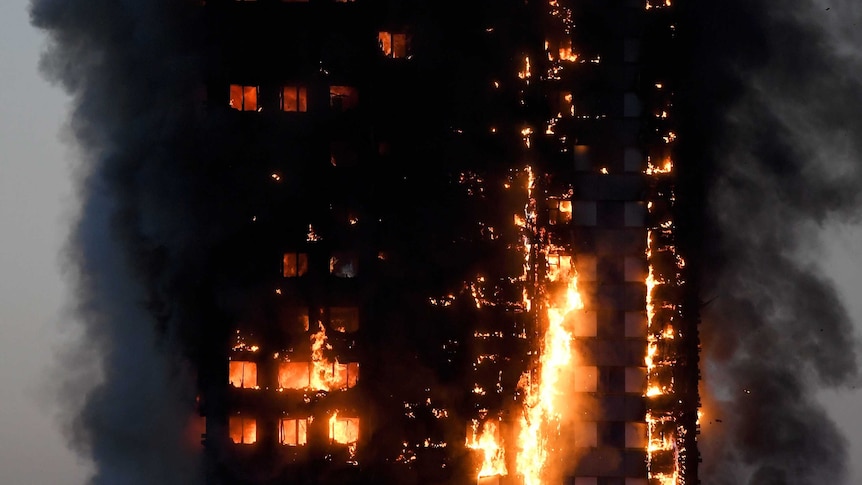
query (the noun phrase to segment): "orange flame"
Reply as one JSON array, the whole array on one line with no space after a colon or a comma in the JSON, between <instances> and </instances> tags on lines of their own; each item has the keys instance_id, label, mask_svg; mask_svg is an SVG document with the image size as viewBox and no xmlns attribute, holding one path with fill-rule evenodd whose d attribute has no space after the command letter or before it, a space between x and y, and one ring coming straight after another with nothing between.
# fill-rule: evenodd
<instances>
[{"instance_id":1,"label":"orange flame","mask_svg":"<svg viewBox=\"0 0 862 485\"><path fill-rule=\"evenodd\" d=\"M535 382L529 383L529 376L525 375L520 384L526 395L524 403L524 413L520 421L519 444L520 449L516 459L517 470L523 477L525 485L537 485L542 483L542 474L549 452L547 429L561 418L557 402L562 393L560 387L562 374L570 365L573 359L572 340L572 331L566 321L566 317L571 312L585 307L577 286L578 278L575 269L570 267L567 271L557 271L548 274L551 282L566 281L566 287L562 303L548 300L547 317L548 324L543 337L539 376Z\"/></svg>"},{"instance_id":2,"label":"orange flame","mask_svg":"<svg viewBox=\"0 0 862 485\"><path fill-rule=\"evenodd\" d=\"M338 411L334 411L329 421L329 439L335 443L352 445L358 441L359 429L359 418L338 418Z\"/></svg>"},{"instance_id":3,"label":"orange flame","mask_svg":"<svg viewBox=\"0 0 862 485\"><path fill-rule=\"evenodd\" d=\"M477 433L479 424L477 420L473 420L471 429L472 435L467 437L466 446L471 449L477 450L482 452L483 461L478 476L480 478L494 476L503 476L508 474L507 468L505 462L505 451L502 445L498 443L497 434L498 436L497 424L489 420L484 423L481 434Z\"/></svg>"}]
</instances>

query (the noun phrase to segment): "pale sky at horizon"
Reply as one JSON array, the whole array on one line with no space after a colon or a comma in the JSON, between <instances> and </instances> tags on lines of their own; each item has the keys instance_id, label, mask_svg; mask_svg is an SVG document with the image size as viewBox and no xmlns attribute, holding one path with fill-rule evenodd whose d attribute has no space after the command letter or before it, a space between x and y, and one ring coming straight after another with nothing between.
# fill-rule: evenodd
<instances>
[{"instance_id":1,"label":"pale sky at horizon","mask_svg":"<svg viewBox=\"0 0 862 485\"><path fill-rule=\"evenodd\" d=\"M75 204L70 176L72 150L60 144L60 128L66 117L67 96L42 79L37 71L37 62L45 37L30 26L26 0L7 0L0 3L0 62L3 88L0 93L0 145L4 154L0 160L0 227L3 235L0 256L0 354L4 365L0 366L0 431L0 482L4 485L78 485L84 483L88 475L86 464L68 450L60 433L51 387L57 364L53 357L64 338L62 328L70 329L61 309L70 296L60 277L60 252L67 233Z\"/></svg>"},{"instance_id":2,"label":"pale sky at horizon","mask_svg":"<svg viewBox=\"0 0 862 485\"><path fill-rule=\"evenodd\" d=\"M90 465L67 449L57 416L59 405L53 398L51 389L57 382L56 353L64 341L74 336L74 326L66 310L70 301L69 289L61 273L61 253L77 205L71 176L75 151L61 142L62 127L67 115L68 98L59 88L49 85L37 72L38 57L44 46L44 35L30 26L26 0L5 0L0 3L0 87L0 146L3 154L0 160L0 227L3 235L0 253L0 353L4 365L0 366L0 485L76 485L86 482ZM821 257L809 254L837 284L860 333L862 329L862 227L827 226L822 233L823 240L828 242L827 253ZM853 474L848 485L862 483L862 389L854 392L829 392L823 394L823 401L852 444L850 460Z\"/></svg>"}]
</instances>

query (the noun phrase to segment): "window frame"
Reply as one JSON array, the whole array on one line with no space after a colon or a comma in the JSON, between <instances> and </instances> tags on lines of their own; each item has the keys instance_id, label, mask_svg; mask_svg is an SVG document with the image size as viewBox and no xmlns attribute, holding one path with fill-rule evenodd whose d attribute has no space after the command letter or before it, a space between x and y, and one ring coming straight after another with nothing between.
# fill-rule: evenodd
<instances>
[{"instance_id":1,"label":"window frame","mask_svg":"<svg viewBox=\"0 0 862 485\"><path fill-rule=\"evenodd\" d=\"M302 447L308 445L308 436L309 418L303 418L287 417L285 418L280 418L278 422L278 442L280 446L295 447ZM294 442L287 442L287 434L285 431L290 425L294 428L293 434Z\"/></svg>"},{"instance_id":2,"label":"window frame","mask_svg":"<svg viewBox=\"0 0 862 485\"><path fill-rule=\"evenodd\" d=\"M279 91L279 110L283 112L294 113L304 113L308 112L308 90L307 86L299 84L293 85L283 85ZM285 95L289 91L294 91L295 109L287 109L285 104L287 99Z\"/></svg>"},{"instance_id":3,"label":"window frame","mask_svg":"<svg viewBox=\"0 0 862 485\"><path fill-rule=\"evenodd\" d=\"M257 443L257 419L239 414L230 416L228 420L228 432L231 442L236 445L252 445ZM237 421L238 421L240 430L239 437L239 441L236 441L234 432ZM251 432L248 438L246 437L246 433L250 428Z\"/></svg>"},{"instance_id":4,"label":"window frame","mask_svg":"<svg viewBox=\"0 0 862 485\"><path fill-rule=\"evenodd\" d=\"M283 251L282 266L282 277L287 278L297 278L307 275L309 270L308 253L296 251ZM293 270L288 275L288 260L291 256L293 259Z\"/></svg>"},{"instance_id":5,"label":"window frame","mask_svg":"<svg viewBox=\"0 0 862 485\"><path fill-rule=\"evenodd\" d=\"M259 97L260 99L260 87L258 86L241 84L229 84L229 108L242 112L256 112L260 110ZM254 108L246 108L246 103L247 95L253 91L254 93ZM240 106L238 107L234 106L235 92L238 87L240 98Z\"/></svg>"},{"instance_id":6,"label":"window frame","mask_svg":"<svg viewBox=\"0 0 862 485\"><path fill-rule=\"evenodd\" d=\"M229 360L229 384L233 387L239 389L258 389L258 374L257 363L255 362L243 360ZM233 368L235 364L241 364L242 368L240 371L240 378L239 385L236 384L232 378L234 373ZM251 385L246 385L246 380L247 372L246 368L247 364L252 369L249 376L254 378Z\"/></svg>"}]
</instances>

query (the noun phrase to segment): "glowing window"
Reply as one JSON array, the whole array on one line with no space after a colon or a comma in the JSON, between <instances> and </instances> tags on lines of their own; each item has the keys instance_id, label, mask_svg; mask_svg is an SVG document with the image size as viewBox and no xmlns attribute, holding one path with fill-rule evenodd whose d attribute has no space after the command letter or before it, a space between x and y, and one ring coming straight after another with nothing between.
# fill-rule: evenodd
<instances>
[{"instance_id":1,"label":"glowing window","mask_svg":"<svg viewBox=\"0 0 862 485\"><path fill-rule=\"evenodd\" d=\"M359 328L359 310L355 307L332 307L330 310L330 327L337 332L348 333L357 331Z\"/></svg>"},{"instance_id":2,"label":"glowing window","mask_svg":"<svg viewBox=\"0 0 862 485\"><path fill-rule=\"evenodd\" d=\"M563 200L552 198L548 200L549 223L553 225L560 224L565 224L571 222L572 218L572 200Z\"/></svg>"},{"instance_id":3,"label":"glowing window","mask_svg":"<svg viewBox=\"0 0 862 485\"><path fill-rule=\"evenodd\" d=\"M288 446L303 446L307 444L307 437L308 419L281 419L279 422L279 443Z\"/></svg>"},{"instance_id":4,"label":"glowing window","mask_svg":"<svg viewBox=\"0 0 862 485\"><path fill-rule=\"evenodd\" d=\"M297 277L305 275L308 270L308 258L306 253L284 253L283 260L283 276L287 278L290 277Z\"/></svg>"},{"instance_id":5,"label":"glowing window","mask_svg":"<svg viewBox=\"0 0 862 485\"><path fill-rule=\"evenodd\" d=\"M237 388L257 388L257 370L256 363L244 361L230 361L229 366L229 381L231 385Z\"/></svg>"},{"instance_id":6,"label":"glowing window","mask_svg":"<svg viewBox=\"0 0 862 485\"><path fill-rule=\"evenodd\" d=\"M243 111L258 111L258 105L257 101L259 88L255 86L230 85L230 107L236 110Z\"/></svg>"},{"instance_id":7,"label":"glowing window","mask_svg":"<svg viewBox=\"0 0 862 485\"><path fill-rule=\"evenodd\" d=\"M572 273L572 256L558 253L556 251L548 254L547 258L548 270L548 277L553 281L557 281L561 278L564 278Z\"/></svg>"},{"instance_id":8,"label":"glowing window","mask_svg":"<svg viewBox=\"0 0 862 485\"><path fill-rule=\"evenodd\" d=\"M280 389L306 389L310 387L310 362L283 362L279 364L278 373L278 384Z\"/></svg>"},{"instance_id":9,"label":"glowing window","mask_svg":"<svg viewBox=\"0 0 862 485\"><path fill-rule=\"evenodd\" d=\"M256 442L256 419L246 417L239 415L241 416L231 416L229 419L229 432L231 441L236 444L252 444Z\"/></svg>"},{"instance_id":10,"label":"glowing window","mask_svg":"<svg viewBox=\"0 0 862 485\"><path fill-rule=\"evenodd\" d=\"M403 58L407 57L407 38L406 34L400 33L393 33L382 31L378 33L378 43L382 52L386 57L393 58Z\"/></svg>"},{"instance_id":11,"label":"glowing window","mask_svg":"<svg viewBox=\"0 0 862 485\"><path fill-rule=\"evenodd\" d=\"M358 104L358 92L356 88L347 86L330 86L330 106L335 111L346 111L355 108Z\"/></svg>"},{"instance_id":12,"label":"glowing window","mask_svg":"<svg viewBox=\"0 0 862 485\"><path fill-rule=\"evenodd\" d=\"M307 112L307 88L303 86L284 86L281 92L280 109L287 112Z\"/></svg>"},{"instance_id":13,"label":"glowing window","mask_svg":"<svg viewBox=\"0 0 862 485\"><path fill-rule=\"evenodd\" d=\"M333 364L333 372L335 379L334 385L332 387L335 389L347 389L352 388L357 384L359 377L359 364L354 362L352 363L342 364L337 362Z\"/></svg>"},{"instance_id":14,"label":"glowing window","mask_svg":"<svg viewBox=\"0 0 862 485\"><path fill-rule=\"evenodd\" d=\"M357 260L356 256L348 253L334 253L330 259L330 274L340 278L354 278L357 273Z\"/></svg>"},{"instance_id":15,"label":"glowing window","mask_svg":"<svg viewBox=\"0 0 862 485\"><path fill-rule=\"evenodd\" d=\"M337 362L332 363L327 362L314 362L314 372L319 372L327 390L341 390L355 387L359 379L359 363L353 362L344 364ZM311 380L311 362L284 362L279 364L278 375L279 389L308 389L312 387Z\"/></svg>"},{"instance_id":16,"label":"glowing window","mask_svg":"<svg viewBox=\"0 0 862 485\"><path fill-rule=\"evenodd\" d=\"M343 444L351 444L358 442L359 426L359 418L339 417L336 412L331 418L329 424L329 437L332 442Z\"/></svg>"},{"instance_id":17,"label":"glowing window","mask_svg":"<svg viewBox=\"0 0 862 485\"><path fill-rule=\"evenodd\" d=\"M575 115L575 110L573 94L569 91L560 91L558 94L557 104L555 107L557 111L557 114L566 117L570 117Z\"/></svg>"}]
</instances>

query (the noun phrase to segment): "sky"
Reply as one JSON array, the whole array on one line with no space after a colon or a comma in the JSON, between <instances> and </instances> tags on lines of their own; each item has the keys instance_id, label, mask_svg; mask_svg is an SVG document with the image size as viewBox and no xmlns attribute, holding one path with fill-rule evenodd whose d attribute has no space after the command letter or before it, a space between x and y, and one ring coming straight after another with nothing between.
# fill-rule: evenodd
<instances>
[{"instance_id":1,"label":"sky","mask_svg":"<svg viewBox=\"0 0 862 485\"><path fill-rule=\"evenodd\" d=\"M52 397L57 374L54 357L64 341L73 335L73 326L63 310L70 298L61 273L61 251L73 217L75 202L70 175L74 151L61 143L61 130L69 101L62 92L46 83L37 72L37 61L43 45L43 36L29 25L26 0L3 0L0 4L0 73L3 87L0 91L0 224L2 231L0 250L0 352L3 364L0 369L0 483L7 485L70 485L86 483L89 466L66 448L56 415L59 404Z\"/></svg>"},{"instance_id":2,"label":"sky","mask_svg":"<svg viewBox=\"0 0 862 485\"><path fill-rule=\"evenodd\" d=\"M62 91L44 81L37 71L38 56L44 46L44 36L29 25L26 0L3 0L0 4L0 99L0 225L3 229L0 250L0 353L4 364L0 369L0 482L5 485L85 484L91 465L67 449L58 413L62 405L55 397L61 374L56 357L66 341L75 337L75 322L68 316L71 296L63 274L62 251L79 202L75 198L72 175L75 162L75 149L63 141L63 127L69 101ZM861 334L862 322L862 227L827 225L818 229L825 248L806 252L798 257L820 266L835 282ZM822 393L821 398L850 441L852 476L849 484L862 484L862 420L857 415L862 406L862 390Z\"/></svg>"}]
</instances>

